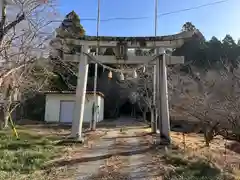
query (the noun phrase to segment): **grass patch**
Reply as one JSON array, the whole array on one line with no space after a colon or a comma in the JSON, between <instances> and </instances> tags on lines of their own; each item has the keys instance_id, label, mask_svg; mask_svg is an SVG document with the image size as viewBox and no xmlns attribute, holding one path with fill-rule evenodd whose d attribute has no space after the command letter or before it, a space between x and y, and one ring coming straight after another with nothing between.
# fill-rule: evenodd
<instances>
[{"instance_id":1,"label":"grass patch","mask_svg":"<svg viewBox=\"0 0 240 180\"><path fill-rule=\"evenodd\" d=\"M165 180L193 180L220 180L222 177L221 171L210 163L205 160L198 158L197 157L188 159L186 156L185 158L183 153L179 151L173 151L164 155L162 158L165 162L165 163L174 167L174 170L165 177Z\"/></svg>"},{"instance_id":2,"label":"grass patch","mask_svg":"<svg viewBox=\"0 0 240 180\"><path fill-rule=\"evenodd\" d=\"M0 131L0 172L2 175L5 174L19 173L20 174L30 174L35 171L40 170L44 165L47 162L60 154L63 147L55 145L58 137L51 136L47 136L39 135L32 131L28 129L21 128L18 132L19 134L19 139L13 136L12 130L6 130ZM0 177L1 179L1 174Z\"/></svg>"},{"instance_id":3,"label":"grass patch","mask_svg":"<svg viewBox=\"0 0 240 180\"><path fill-rule=\"evenodd\" d=\"M183 159L180 155L172 154L167 153L167 154L164 155L163 158L167 164L170 164L177 167L182 166L187 166L188 162L187 160Z\"/></svg>"}]
</instances>

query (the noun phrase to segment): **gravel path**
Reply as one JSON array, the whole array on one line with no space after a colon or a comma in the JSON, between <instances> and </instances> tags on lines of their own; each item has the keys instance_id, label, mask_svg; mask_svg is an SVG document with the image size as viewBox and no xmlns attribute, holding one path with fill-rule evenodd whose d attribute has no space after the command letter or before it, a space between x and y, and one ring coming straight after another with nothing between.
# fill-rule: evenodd
<instances>
[{"instance_id":1,"label":"gravel path","mask_svg":"<svg viewBox=\"0 0 240 180\"><path fill-rule=\"evenodd\" d=\"M79 172L78 179L79 180L85 180L90 179L91 176L98 173L100 167L104 165L105 164L105 160L103 157L107 155L112 147L114 146L114 139L110 139L106 140L107 139L103 139L94 144L88 152L81 157L84 159L89 159L89 161L83 162L78 165ZM112 133L110 133L103 137L107 138L112 136Z\"/></svg>"},{"instance_id":2,"label":"gravel path","mask_svg":"<svg viewBox=\"0 0 240 180\"><path fill-rule=\"evenodd\" d=\"M116 128L111 129L110 131L92 146L91 150L84 154L83 158L89 159L89 161L79 163L78 168L79 171L78 180L103 179L114 179L137 180L146 179L148 176L148 169L146 165L148 159L145 154L141 151L148 148L146 144L142 146L142 137L135 137L135 130L128 127L138 124L139 126L139 122L137 122L133 119L127 118L122 118L117 120L116 121Z\"/></svg>"},{"instance_id":3,"label":"gravel path","mask_svg":"<svg viewBox=\"0 0 240 180\"><path fill-rule=\"evenodd\" d=\"M124 146L122 149L122 151L127 153L124 153L124 156L121 156L121 160L123 161L122 167L118 170L121 174L125 174L127 173L129 177L128 179L131 180L138 180L148 179L148 167L147 165L150 160L148 156L146 156L146 152L149 147L145 144L144 145L142 137L134 137L137 135L133 132L127 132L127 137L122 139L123 142L124 140Z\"/></svg>"},{"instance_id":4,"label":"gravel path","mask_svg":"<svg viewBox=\"0 0 240 180\"><path fill-rule=\"evenodd\" d=\"M146 160L144 157L145 157L145 155L141 153L142 154L133 154L130 156L129 157L129 164L130 162L129 169L130 175L132 180L145 179L145 176L146 178L148 172L147 171L147 166L145 166L144 158ZM139 139L135 138L130 138L128 142L129 143L132 145L133 149L133 151L138 151L140 147Z\"/></svg>"}]
</instances>

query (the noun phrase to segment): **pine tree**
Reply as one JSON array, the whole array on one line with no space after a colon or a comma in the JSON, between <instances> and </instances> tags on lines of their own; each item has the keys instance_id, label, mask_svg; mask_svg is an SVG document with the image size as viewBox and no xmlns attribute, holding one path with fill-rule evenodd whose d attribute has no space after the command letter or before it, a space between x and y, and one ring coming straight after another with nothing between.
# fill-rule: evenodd
<instances>
[{"instance_id":1,"label":"pine tree","mask_svg":"<svg viewBox=\"0 0 240 180\"><path fill-rule=\"evenodd\" d=\"M55 61L57 60L51 62L53 62L53 72L54 72L56 76L51 78L52 84L53 85L49 88L52 90L74 90L76 86L77 80L75 74L76 72L77 74L77 63L73 62L68 62L67 64L63 65L64 64L60 62L62 61ZM85 35L85 31L83 27L80 23L80 19L78 15L73 11L72 11L68 14L67 14L59 27L62 30L58 32L57 37L63 38L69 38L76 39L80 37ZM75 54L76 52L80 53L81 47L74 44L66 44L66 48L64 50L60 49L59 50L60 53L68 53Z\"/></svg>"},{"instance_id":2,"label":"pine tree","mask_svg":"<svg viewBox=\"0 0 240 180\"><path fill-rule=\"evenodd\" d=\"M60 26L60 28L66 32L70 33L68 34L69 36L77 38L78 37L83 36L85 35L85 31L83 27L80 23L80 19L78 15L74 12L76 11L71 11L70 13L66 15L65 19L63 21Z\"/></svg>"}]
</instances>

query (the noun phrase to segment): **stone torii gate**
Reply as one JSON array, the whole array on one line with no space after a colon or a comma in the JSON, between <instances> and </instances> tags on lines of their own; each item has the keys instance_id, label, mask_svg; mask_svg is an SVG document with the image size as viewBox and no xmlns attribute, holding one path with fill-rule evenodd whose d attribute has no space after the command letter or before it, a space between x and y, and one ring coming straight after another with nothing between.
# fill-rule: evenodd
<instances>
[{"instance_id":1,"label":"stone torii gate","mask_svg":"<svg viewBox=\"0 0 240 180\"><path fill-rule=\"evenodd\" d=\"M156 90L156 100L155 104L159 112L158 113L159 129L162 135L170 141L170 126L168 102L167 79L167 74L166 65L184 63L184 57L169 56L164 53L166 48L174 48L181 47L186 40L193 38L194 35L199 34L199 31L193 31L191 32L182 32L178 34L166 36L146 37L126 37L84 36L77 39L71 39L65 38L64 41L67 44L72 44L82 48L80 54L63 54L63 61L79 62L79 68L76 93L76 101L74 111L74 117L72 127L71 137L82 140L82 128L85 99L85 95L88 76L88 64L93 63L86 54L90 51L91 48L98 48L99 52L105 48L112 48L115 55L104 55L101 53L96 54L94 58L101 63L106 64L145 64L153 59L153 56L138 56L128 53L128 49L155 49L155 55L159 55L157 60L155 61L156 67L156 82L155 86Z\"/></svg>"}]
</instances>

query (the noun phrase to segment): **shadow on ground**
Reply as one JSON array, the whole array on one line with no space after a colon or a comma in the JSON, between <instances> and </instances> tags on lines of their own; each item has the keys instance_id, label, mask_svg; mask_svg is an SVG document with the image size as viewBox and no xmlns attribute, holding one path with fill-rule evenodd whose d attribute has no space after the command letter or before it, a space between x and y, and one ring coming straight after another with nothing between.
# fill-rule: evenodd
<instances>
[{"instance_id":1,"label":"shadow on ground","mask_svg":"<svg viewBox=\"0 0 240 180\"><path fill-rule=\"evenodd\" d=\"M130 177L129 178L129 173L123 173L125 174L121 173L115 172L108 171L110 172L101 172L95 175L93 175L89 178L87 179L91 180L89 179L93 180L91 179L98 180L103 180L101 179L107 180L122 179L129 179Z\"/></svg>"},{"instance_id":2,"label":"shadow on ground","mask_svg":"<svg viewBox=\"0 0 240 180\"><path fill-rule=\"evenodd\" d=\"M139 149L132 151L128 151L112 153L107 154L99 156L91 157L87 157L77 158L69 160L63 160L57 161L53 163L46 166L45 167L45 168L58 167L59 167L67 165L73 165L79 163L95 161L99 160L106 159L110 158L114 156L129 156L137 154L142 154L152 150L157 147L156 145L152 145L152 146L147 148ZM132 147L128 147L131 148L132 150ZM123 150L125 148L124 146Z\"/></svg>"},{"instance_id":3,"label":"shadow on ground","mask_svg":"<svg viewBox=\"0 0 240 180\"><path fill-rule=\"evenodd\" d=\"M162 163L167 164L165 165L170 165L174 167L172 171L165 176L165 179L190 179L188 180L195 179L215 180L218 179L221 175L221 170L214 165L212 163L197 157L186 157L182 151L178 150L173 150L175 151L168 152L161 156Z\"/></svg>"},{"instance_id":4,"label":"shadow on ground","mask_svg":"<svg viewBox=\"0 0 240 180\"><path fill-rule=\"evenodd\" d=\"M238 142L234 142L228 145L227 146L228 149L236 153L240 154L240 143Z\"/></svg>"},{"instance_id":5,"label":"shadow on ground","mask_svg":"<svg viewBox=\"0 0 240 180\"><path fill-rule=\"evenodd\" d=\"M116 138L120 139L136 138L144 138L144 137L152 135L154 133L141 133L143 134L138 134L130 136L119 136ZM111 137L107 138L103 138L101 139L109 140L113 139L116 137Z\"/></svg>"},{"instance_id":6,"label":"shadow on ground","mask_svg":"<svg viewBox=\"0 0 240 180\"><path fill-rule=\"evenodd\" d=\"M148 127L150 126L141 121L136 121L136 119L131 118L130 121L128 117L127 116L124 120L124 117L122 121L122 119L108 119L97 123L97 128L103 128L108 129L115 128L113 129L120 128L119 129L124 127L124 129L130 129L138 127ZM71 124L67 123L49 123L41 121L26 120L22 120L15 123L20 126L17 127L20 128L22 127L27 128L25 127L34 128L38 128L45 129L50 130L48 129L57 130L71 130ZM84 129L88 129L90 126L90 124L88 123L83 123L83 127Z\"/></svg>"},{"instance_id":7,"label":"shadow on ground","mask_svg":"<svg viewBox=\"0 0 240 180\"><path fill-rule=\"evenodd\" d=\"M128 174L130 173L122 173L109 171L107 172L100 172L99 174L91 176L89 179L90 180L94 179L95 180L120 180L137 179L147 179L145 180L149 179L153 179L153 178L155 179L162 175L161 173L159 174L150 175L144 174L137 177L132 177Z\"/></svg>"}]
</instances>

